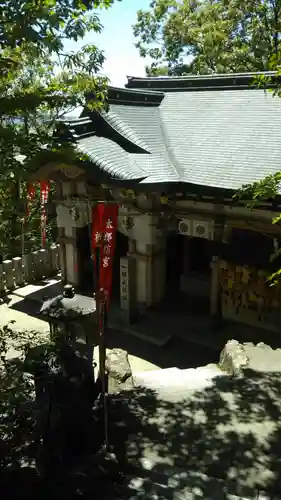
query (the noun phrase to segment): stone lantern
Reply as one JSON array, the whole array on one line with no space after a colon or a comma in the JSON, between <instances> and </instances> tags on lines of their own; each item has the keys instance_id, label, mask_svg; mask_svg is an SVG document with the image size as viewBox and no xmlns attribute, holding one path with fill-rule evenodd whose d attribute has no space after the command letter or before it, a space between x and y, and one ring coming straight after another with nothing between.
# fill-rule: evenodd
<instances>
[{"instance_id":1,"label":"stone lantern","mask_svg":"<svg viewBox=\"0 0 281 500\"><path fill-rule=\"evenodd\" d=\"M96 303L95 299L84 295L76 294L72 285L65 285L62 294L53 298L46 300L41 307L40 314L48 320L50 327L51 338L55 344L69 351L82 362L89 375L91 375L93 370L93 354L94 346L98 344L98 329L96 310Z\"/></svg>"},{"instance_id":2,"label":"stone lantern","mask_svg":"<svg viewBox=\"0 0 281 500\"><path fill-rule=\"evenodd\" d=\"M37 407L37 429L43 445L41 455L45 457L43 466L44 470L57 467L65 455L71 454L75 456L91 442L90 436L92 427L92 410L99 391L98 384L94 381L93 358L93 349L97 342L98 336L96 313L96 304L94 298L78 295L71 285L66 285L62 294L54 298L46 300L41 307L41 314L49 321L52 341L51 343L30 348L27 354L25 362L25 371L34 375Z\"/></svg>"}]
</instances>

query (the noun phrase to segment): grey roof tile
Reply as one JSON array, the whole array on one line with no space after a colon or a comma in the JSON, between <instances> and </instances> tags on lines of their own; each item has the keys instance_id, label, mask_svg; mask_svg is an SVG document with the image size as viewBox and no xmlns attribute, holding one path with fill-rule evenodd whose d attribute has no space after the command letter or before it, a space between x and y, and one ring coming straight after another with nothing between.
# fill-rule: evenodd
<instances>
[{"instance_id":1,"label":"grey roof tile","mask_svg":"<svg viewBox=\"0 0 281 500\"><path fill-rule=\"evenodd\" d=\"M101 112L101 115L110 126L124 137L137 146L142 149L146 152L150 152L149 147L141 137L138 137L137 133L132 130L130 124L124 123L120 117L110 110L107 112Z\"/></svg>"},{"instance_id":2,"label":"grey roof tile","mask_svg":"<svg viewBox=\"0 0 281 500\"><path fill-rule=\"evenodd\" d=\"M281 100L260 89L248 90L190 92L170 93L166 94L160 110L163 124L166 130L167 142L173 153L182 181L211 186L236 189L245 183L249 183L262 178L281 169L281 143L280 139L281 123ZM175 121L174 109L180 110Z\"/></svg>"},{"instance_id":3,"label":"grey roof tile","mask_svg":"<svg viewBox=\"0 0 281 500\"><path fill-rule=\"evenodd\" d=\"M281 99L261 89L239 89L235 90L215 89L217 90L167 92L161 103L150 106L111 104L108 115L102 115L118 132L144 151L143 153L129 153L111 140L94 136L77 140L78 149L88 154L92 161L109 174L124 180L133 179L143 183L180 182L236 190L244 184L251 183L281 170Z\"/></svg>"},{"instance_id":4,"label":"grey roof tile","mask_svg":"<svg viewBox=\"0 0 281 500\"><path fill-rule=\"evenodd\" d=\"M118 177L123 180L136 180L141 179L147 176L146 170L141 169L134 160L133 156L124 151L119 145L108 139L101 137L94 136L82 139L77 142L77 149L88 156L90 160L103 170L105 172L114 177Z\"/></svg>"}]
</instances>

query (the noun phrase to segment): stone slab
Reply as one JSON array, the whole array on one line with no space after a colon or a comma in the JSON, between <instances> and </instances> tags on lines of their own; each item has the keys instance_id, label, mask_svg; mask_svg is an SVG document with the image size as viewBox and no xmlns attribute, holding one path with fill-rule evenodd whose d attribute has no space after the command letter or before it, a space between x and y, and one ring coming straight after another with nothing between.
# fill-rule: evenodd
<instances>
[{"instance_id":1,"label":"stone slab","mask_svg":"<svg viewBox=\"0 0 281 500\"><path fill-rule=\"evenodd\" d=\"M207 387L212 384L215 377L224 376L221 370L215 365L207 365L209 366L181 370L175 367L161 370L152 370L134 374L134 381L135 385L139 385L148 389L153 390L167 398L175 398L177 393L181 398L181 395L185 395L188 391L194 391L206 388Z\"/></svg>"},{"instance_id":2,"label":"stone slab","mask_svg":"<svg viewBox=\"0 0 281 500\"><path fill-rule=\"evenodd\" d=\"M274 349L270 346L262 342L256 344L249 342L240 343L236 340L232 339L227 342L221 353L220 360L220 365L223 370L231 375L242 375L251 371L261 373L281 373L281 348Z\"/></svg>"},{"instance_id":3,"label":"stone slab","mask_svg":"<svg viewBox=\"0 0 281 500\"><path fill-rule=\"evenodd\" d=\"M63 288L61 281L58 279L46 279L43 283L35 284L30 284L20 288L15 291L12 295L19 297L23 299L27 299L35 301L41 304L46 298L50 298L60 294Z\"/></svg>"}]
</instances>

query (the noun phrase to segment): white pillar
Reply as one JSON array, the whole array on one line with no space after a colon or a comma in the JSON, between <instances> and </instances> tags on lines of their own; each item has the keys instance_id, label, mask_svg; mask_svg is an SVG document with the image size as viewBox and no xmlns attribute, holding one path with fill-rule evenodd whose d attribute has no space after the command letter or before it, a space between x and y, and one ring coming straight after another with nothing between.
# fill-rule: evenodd
<instances>
[{"instance_id":1,"label":"white pillar","mask_svg":"<svg viewBox=\"0 0 281 500\"><path fill-rule=\"evenodd\" d=\"M60 230L61 257L63 277L64 281L75 286L79 285L78 262L77 241L76 228L88 225L91 221L91 212L86 202L84 201L80 201L71 197L75 190L76 189L81 196L85 193L85 186L81 183L77 183L77 187L73 182L62 183L62 192L63 202L57 204L57 226Z\"/></svg>"},{"instance_id":2,"label":"white pillar","mask_svg":"<svg viewBox=\"0 0 281 500\"><path fill-rule=\"evenodd\" d=\"M221 251L220 247L224 239L225 223L224 219L218 216L215 220L214 235L214 239L217 243L218 247L217 255L213 256L211 266L211 279L210 302L210 314L220 322L221 318L221 298L222 300L221 293L220 275Z\"/></svg>"},{"instance_id":3,"label":"white pillar","mask_svg":"<svg viewBox=\"0 0 281 500\"><path fill-rule=\"evenodd\" d=\"M136 225L134 228L134 237L136 242L134 256L136 263L136 298L139 308L148 307L160 302L164 296L166 291L166 242L164 236L157 228L157 217L146 214L142 217L136 218Z\"/></svg>"}]
</instances>

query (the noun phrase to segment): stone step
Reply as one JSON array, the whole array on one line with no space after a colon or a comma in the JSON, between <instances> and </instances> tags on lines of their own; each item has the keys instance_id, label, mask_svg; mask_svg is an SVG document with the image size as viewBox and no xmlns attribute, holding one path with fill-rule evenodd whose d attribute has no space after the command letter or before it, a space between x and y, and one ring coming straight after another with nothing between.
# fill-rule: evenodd
<instances>
[{"instance_id":1,"label":"stone step","mask_svg":"<svg viewBox=\"0 0 281 500\"><path fill-rule=\"evenodd\" d=\"M217 365L208 365L202 367L186 369L179 369L175 367L166 369L161 369L135 373L133 378L135 384L152 389L158 389L162 387L172 388L173 387L190 389L191 390L200 390L212 383L212 379L218 376L222 376L223 374Z\"/></svg>"},{"instance_id":2,"label":"stone step","mask_svg":"<svg viewBox=\"0 0 281 500\"><path fill-rule=\"evenodd\" d=\"M179 374L179 369L175 367L170 368L150 370L135 373L133 377L136 385L145 385L147 381L147 383L155 382L156 383L163 383L163 381L171 380L176 380Z\"/></svg>"}]
</instances>

